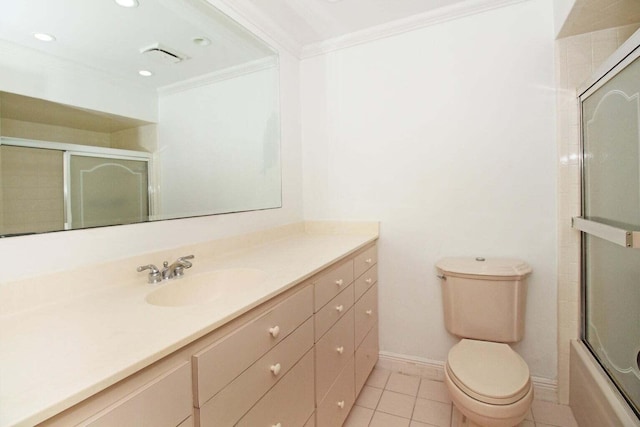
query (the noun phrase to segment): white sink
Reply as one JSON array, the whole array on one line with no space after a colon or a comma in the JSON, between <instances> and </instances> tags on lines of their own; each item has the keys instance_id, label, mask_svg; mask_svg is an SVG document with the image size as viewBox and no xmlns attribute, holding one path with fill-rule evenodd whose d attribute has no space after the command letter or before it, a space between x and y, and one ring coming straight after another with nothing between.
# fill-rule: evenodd
<instances>
[{"instance_id":1,"label":"white sink","mask_svg":"<svg viewBox=\"0 0 640 427\"><path fill-rule=\"evenodd\" d=\"M226 269L218 270L191 276L186 272L183 278L174 280L147 295L146 302L157 306L178 307L206 303L229 294L240 288L245 288L262 283L267 275L263 271L255 269Z\"/></svg>"}]
</instances>

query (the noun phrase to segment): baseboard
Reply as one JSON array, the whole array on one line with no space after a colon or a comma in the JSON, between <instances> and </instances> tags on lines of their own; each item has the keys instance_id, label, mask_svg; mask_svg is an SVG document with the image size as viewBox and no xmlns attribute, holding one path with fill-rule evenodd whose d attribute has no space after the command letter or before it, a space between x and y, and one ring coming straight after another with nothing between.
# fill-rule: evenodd
<instances>
[{"instance_id":1,"label":"baseboard","mask_svg":"<svg viewBox=\"0 0 640 427\"><path fill-rule=\"evenodd\" d=\"M432 380L439 381L444 381L444 362L389 352L381 351L379 357L376 367L410 375L415 375ZM535 399L557 403L558 399L557 381L545 378L532 376L532 380L534 387L534 391Z\"/></svg>"}]
</instances>

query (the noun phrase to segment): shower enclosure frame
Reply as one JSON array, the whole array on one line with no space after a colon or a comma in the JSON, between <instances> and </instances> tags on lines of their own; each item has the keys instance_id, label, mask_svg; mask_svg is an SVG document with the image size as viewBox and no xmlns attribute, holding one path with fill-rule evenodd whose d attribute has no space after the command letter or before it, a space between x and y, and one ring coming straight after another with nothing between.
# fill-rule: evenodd
<instances>
[{"instance_id":1,"label":"shower enclosure frame","mask_svg":"<svg viewBox=\"0 0 640 427\"><path fill-rule=\"evenodd\" d=\"M578 160L580 173L580 185L581 217L574 217L572 221L573 228L581 231L581 239L580 320L581 329L580 336L583 345L588 350L600 369L607 377L608 383L614 387L616 393L628 404L628 408L640 421L640 411L620 389L617 382L601 362L587 339L588 320L587 315L588 308L587 293L587 234L627 248L626 250L637 250L640 246L640 230L620 228L584 218L586 205L585 170L584 153L585 153L583 105L584 100L614 78L629 65L640 58L640 31L638 31L626 42L598 69L594 75L577 90L580 131L580 143ZM636 404L640 407L640 403Z\"/></svg>"}]
</instances>

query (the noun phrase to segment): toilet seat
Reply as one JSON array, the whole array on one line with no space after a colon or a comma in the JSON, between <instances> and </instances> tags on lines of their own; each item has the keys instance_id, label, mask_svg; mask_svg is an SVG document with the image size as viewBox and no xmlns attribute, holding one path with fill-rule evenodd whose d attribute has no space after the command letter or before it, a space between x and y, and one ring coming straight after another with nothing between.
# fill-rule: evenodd
<instances>
[{"instance_id":1,"label":"toilet seat","mask_svg":"<svg viewBox=\"0 0 640 427\"><path fill-rule=\"evenodd\" d=\"M450 350L447 361L446 368L452 382L462 391L469 396L481 402L496 405L508 405L518 401L527 395L531 388L530 372L526 363L521 357L506 344L467 339L463 339Z\"/></svg>"}]
</instances>

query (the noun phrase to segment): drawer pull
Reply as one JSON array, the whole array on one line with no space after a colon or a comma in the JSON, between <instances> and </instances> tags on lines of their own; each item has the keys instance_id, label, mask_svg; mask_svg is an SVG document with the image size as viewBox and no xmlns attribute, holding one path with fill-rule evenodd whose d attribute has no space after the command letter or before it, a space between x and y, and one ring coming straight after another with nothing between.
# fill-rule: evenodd
<instances>
[{"instance_id":1,"label":"drawer pull","mask_svg":"<svg viewBox=\"0 0 640 427\"><path fill-rule=\"evenodd\" d=\"M344 350L344 347L342 346L338 347L337 346L336 350L339 354L343 354Z\"/></svg>"},{"instance_id":2,"label":"drawer pull","mask_svg":"<svg viewBox=\"0 0 640 427\"><path fill-rule=\"evenodd\" d=\"M373 281L372 278L368 278L364 281L368 284L372 284Z\"/></svg>"},{"instance_id":3,"label":"drawer pull","mask_svg":"<svg viewBox=\"0 0 640 427\"><path fill-rule=\"evenodd\" d=\"M281 369L281 365L279 363L275 363L277 364L271 366L270 369L274 376L276 376L280 373Z\"/></svg>"},{"instance_id":4,"label":"drawer pull","mask_svg":"<svg viewBox=\"0 0 640 427\"><path fill-rule=\"evenodd\" d=\"M282 427L282 424L279 422L273 425L271 426L274 427Z\"/></svg>"},{"instance_id":5,"label":"drawer pull","mask_svg":"<svg viewBox=\"0 0 640 427\"><path fill-rule=\"evenodd\" d=\"M269 332L273 338L277 338L280 332L280 328L277 325L269 329Z\"/></svg>"},{"instance_id":6,"label":"drawer pull","mask_svg":"<svg viewBox=\"0 0 640 427\"><path fill-rule=\"evenodd\" d=\"M344 283L343 279L339 279L335 281L335 282L337 286L342 286Z\"/></svg>"},{"instance_id":7,"label":"drawer pull","mask_svg":"<svg viewBox=\"0 0 640 427\"><path fill-rule=\"evenodd\" d=\"M339 305L335 307L336 311L339 313L341 313L342 312L344 308L343 305Z\"/></svg>"},{"instance_id":8,"label":"drawer pull","mask_svg":"<svg viewBox=\"0 0 640 427\"><path fill-rule=\"evenodd\" d=\"M367 310L364 312L368 315L372 315L373 311L370 309L368 310Z\"/></svg>"},{"instance_id":9,"label":"drawer pull","mask_svg":"<svg viewBox=\"0 0 640 427\"><path fill-rule=\"evenodd\" d=\"M345 401L343 400L338 402L337 401L337 405L342 409L344 409L345 405Z\"/></svg>"},{"instance_id":10,"label":"drawer pull","mask_svg":"<svg viewBox=\"0 0 640 427\"><path fill-rule=\"evenodd\" d=\"M366 264L370 264L372 263L372 259L371 258L367 258L365 261Z\"/></svg>"}]
</instances>

